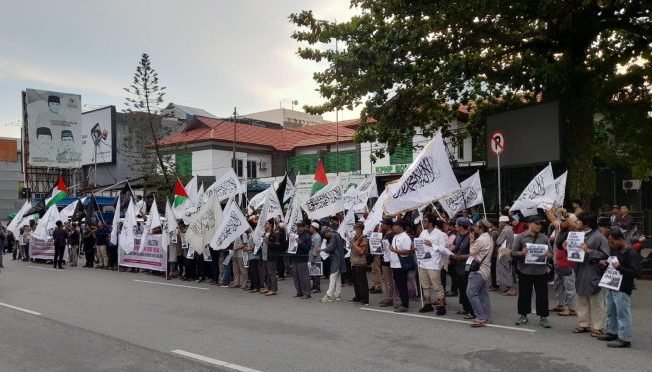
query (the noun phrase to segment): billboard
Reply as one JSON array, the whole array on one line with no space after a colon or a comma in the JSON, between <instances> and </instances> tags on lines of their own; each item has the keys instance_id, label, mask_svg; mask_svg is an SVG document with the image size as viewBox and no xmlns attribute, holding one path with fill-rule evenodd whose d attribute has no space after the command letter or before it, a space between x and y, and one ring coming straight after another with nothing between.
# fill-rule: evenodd
<instances>
[{"instance_id":1,"label":"billboard","mask_svg":"<svg viewBox=\"0 0 652 372\"><path fill-rule=\"evenodd\" d=\"M109 106L95 110L82 113L81 130L81 165L90 165L95 164L95 156L97 153L97 164L115 163L115 154L114 150L116 142L115 135L115 106Z\"/></svg>"},{"instance_id":2,"label":"billboard","mask_svg":"<svg viewBox=\"0 0 652 372\"><path fill-rule=\"evenodd\" d=\"M25 96L25 104L29 145L29 165L36 167L71 168L79 168L81 164L80 130L81 120L81 96L73 94L27 89Z\"/></svg>"},{"instance_id":3,"label":"billboard","mask_svg":"<svg viewBox=\"0 0 652 372\"><path fill-rule=\"evenodd\" d=\"M500 159L501 167L511 167L532 165L552 162L560 160L559 105L557 101L538 104L514 110L488 116L486 126L485 147L487 155L487 168L497 168L497 158L492 151L489 137L492 133L501 132L503 136L501 139L504 147Z\"/></svg>"}]
</instances>

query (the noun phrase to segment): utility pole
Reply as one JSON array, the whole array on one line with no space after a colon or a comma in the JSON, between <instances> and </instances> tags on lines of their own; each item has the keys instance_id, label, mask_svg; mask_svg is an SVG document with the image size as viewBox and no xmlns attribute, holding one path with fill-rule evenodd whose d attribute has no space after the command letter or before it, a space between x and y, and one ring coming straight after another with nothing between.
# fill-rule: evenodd
<instances>
[{"instance_id":1,"label":"utility pole","mask_svg":"<svg viewBox=\"0 0 652 372\"><path fill-rule=\"evenodd\" d=\"M238 175L237 171L236 158L236 132L237 112L237 107L234 106L233 117L233 129L232 158L232 162L235 173Z\"/></svg>"}]
</instances>

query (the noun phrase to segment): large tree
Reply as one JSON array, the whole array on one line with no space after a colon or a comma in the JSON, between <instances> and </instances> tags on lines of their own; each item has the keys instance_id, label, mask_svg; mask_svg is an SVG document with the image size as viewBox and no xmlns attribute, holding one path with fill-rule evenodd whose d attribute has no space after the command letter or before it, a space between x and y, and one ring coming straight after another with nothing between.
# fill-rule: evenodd
<instances>
[{"instance_id":1,"label":"large tree","mask_svg":"<svg viewBox=\"0 0 652 372\"><path fill-rule=\"evenodd\" d=\"M169 176L173 171L173 164L171 156L163 154L159 146L159 141L164 137L171 134L170 129L165 126L162 120L161 110L165 108L170 109L171 105L164 107L165 86L160 86L158 74L151 64L151 60L148 54L143 53L135 71L132 82L128 88L122 88L130 95L125 98L125 111L129 116L130 124L129 141L123 145L127 148L126 152L135 159L136 169L143 174L145 181L145 186L156 189L158 194L167 195L172 187Z\"/></svg>"},{"instance_id":2,"label":"large tree","mask_svg":"<svg viewBox=\"0 0 652 372\"><path fill-rule=\"evenodd\" d=\"M593 166L596 154L602 154L604 162L628 164L635 175L642 176L652 166L652 154L646 149L652 138L650 89L651 75L652 1L620 0L409 1L351 0L351 6L358 8L360 14L344 22L317 19L310 10L292 14L289 19L298 27L292 37L306 45L297 51L303 59L328 62L328 67L314 76L325 103L306 108L314 114L363 105L361 118L374 117L378 123L359 127L357 140L387 142L390 151L418 130L430 134L440 128L447 132L460 104L471 105L470 131L481 132L486 114L543 100L560 102L562 149L562 157L569 171L567 195L587 199L596 192L596 178ZM338 51L332 47L334 39L340 41Z\"/></svg>"}]
</instances>

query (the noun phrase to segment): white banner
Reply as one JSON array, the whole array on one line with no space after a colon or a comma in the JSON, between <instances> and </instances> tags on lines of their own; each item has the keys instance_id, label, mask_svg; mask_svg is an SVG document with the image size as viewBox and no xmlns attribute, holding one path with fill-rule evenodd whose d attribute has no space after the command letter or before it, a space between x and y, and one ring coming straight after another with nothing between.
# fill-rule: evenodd
<instances>
[{"instance_id":1,"label":"white banner","mask_svg":"<svg viewBox=\"0 0 652 372\"><path fill-rule=\"evenodd\" d=\"M567 171L560 176L554 180L555 194L555 204L557 207L561 207L564 205L565 193L567 177Z\"/></svg>"},{"instance_id":2,"label":"white banner","mask_svg":"<svg viewBox=\"0 0 652 372\"><path fill-rule=\"evenodd\" d=\"M377 226L381 223L383 216L383 205L385 198L386 191L383 191L378 198L364 222L364 235L369 236Z\"/></svg>"},{"instance_id":3,"label":"white banner","mask_svg":"<svg viewBox=\"0 0 652 372\"><path fill-rule=\"evenodd\" d=\"M262 207L261 211L258 217L258 221L253 233L253 239L255 246L254 254L256 254L262 245L262 240L265 234L265 225L268 219L268 208L267 203L264 203ZM265 200L269 200L266 197Z\"/></svg>"},{"instance_id":4,"label":"white banner","mask_svg":"<svg viewBox=\"0 0 652 372\"><path fill-rule=\"evenodd\" d=\"M367 192L367 197L369 198L378 197L378 194L376 180L376 175L372 173L361 183L358 186L356 190L360 193Z\"/></svg>"},{"instance_id":5,"label":"white banner","mask_svg":"<svg viewBox=\"0 0 652 372\"><path fill-rule=\"evenodd\" d=\"M178 224L171 206L167 200L166 202L165 218L161 225L163 238L162 241L162 246L166 249L172 243L177 243Z\"/></svg>"},{"instance_id":6,"label":"white banner","mask_svg":"<svg viewBox=\"0 0 652 372\"><path fill-rule=\"evenodd\" d=\"M134 249L135 229L137 224L135 215L133 199L131 199L123 220L122 221L123 224L119 234L119 245L122 250L123 248L125 252L132 252Z\"/></svg>"},{"instance_id":7,"label":"white banner","mask_svg":"<svg viewBox=\"0 0 652 372\"><path fill-rule=\"evenodd\" d=\"M557 195L555 191L553 173L551 164L550 164L533 178L518 198L511 207L510 211L520 210L522 215L527 216L537 214L537 208L541 205L552 205L554 202Z\"/></svg>"},{"instance_id":8,"label":"white banner","mask_svg":"<svg viewBox=\"0 0 652 372\"><path fill-rule=\"evenodd\" d=\"M185 235L186 239L190 246L194 248L196 252L201 254L205 246L210 243L211 239L222 220L222 212L216 193L212 193L206 201L200 208L197 213L193 215L193 219L189 225Z\"/></svg>"},{"instance_id":9,"label":"white banner","mask_svg":"<svg viewBox=\"0 0 652 372\"><path fill-rule=\"evenodd\" d=\"M32 234L30 241L29 248L29 256L34 259L53 260L55 251L53 240L50 236L45 239L42 239ZM64 259L67 263L69 259L68 253L68 249L64 249Z\"/></svg>"},{"instance_id":10,"label":"white banner","mask_svg":"<svg viewBox=\"0 0 652 372\"><path fill-rule=\"evenodd\" d=\"M167 253L166 248L162 246L162 234L151 234L141 249L140 245L141 241L139 238L133 239L130 244L136 248L129 252L122 249L124 241L120 240L119 248L119 264L120 266L137 268L163 272L167 271Z\"/></svg>"},{"instance_id":11,"label":"white banner","mask_svg":"<svg viewBox=\"0 0 652 372\"><path fill-rule=\"evenodd\" d=\"M342 186L337 176L334 181L329 183L303 203L302 208L307 212L309 219L320 219L326 217L332 216L344 210Z\"/></svg>"},{"instance_id":12,"label":"white banner","mask_svg":"<svg viewBox=\"0 0 652 372\"><path fill-rule=\"evenodd\" d=\"M246 232L249 228L249 224L246 218L243 214L238 206L235 202L230 202L227 206L223 215L222 222L212 238L210 244L211 248L215 250L222 250L227 248L233 241Z\"/></svg>"},{"instance_id":13,"label":"white banner","mask_svg":"<svg viewBox=\"0 0 652 372\"><path fill-rule=\"evenodd\" d=\"M110 106L82 113L81 122L81 161L82 165L88 165L95 164L95 159L97 156L97 164L112 163L114 158L113 148L115 144L113 118L115 107Z\"/></svg>"},{"instance_id":14,"label":"white banner","mask_svg":"<svg viewBox=\"0 0 652 372\"><path fill-rule=\"evenodd\" d=\"M32 237L36 237L42 240L46 240L51 237L51 233L56 227L56 222L61 220L58 210L56 205L52 205L46 212L43 217L39 221L35 229L32 233Z\"/></svg>"},{"instance_id":15,"label":"white banner","mask_svg":"<svg viewBox=\"0 0 652 372\"><path fill-rule=\"evenodd\" d=\"M151 232L151 230L161 227L161 222L159 213L155 198L154 197L152 204L150 208L150 212L145 222L143 227L143 231L140 238L140 241L147 241L147 237ZM141 246L142 249L145 246Z\"/></svg>"},{"instance_id":16,"label":"white banner","mask_svg":"<svg viewBox=\"0 0 652 372\"><path fill-rule=\"evenodd\" d=\"M60 168L81 168L81 154L80 150L81 136L80 129L81 121L81 95L28 89L26 89L26 107L29 142L29 165L41 167Z\"/></svg>"},{"instance_id":17,"label":"white banner","mask_svg":"<svg viewBox=\"0 0 652 372\"><path fill-rule=\"evenodd\" d=\"M277 195L274 189L271 186L267 194L267 201L268 215L270 218L280 216L283 221L283 211Z\"/></svg>"},{"instance_id":18,"label":"white banner","mask_svg":"<svg viewBox=\"0 0 652 372\"><path fill-rule=\"evenodd\" d=\"M424 148L417 157L407 169L399 180L386 186L386 195L383 207L386 214L393 215L403 211L414 209L448 195L459 189L459 184L452 170L441 134L437 134Z\"/></svg>"},{"instance_id":19,"label":"white banner","mask_svg":"<svg viewBox=\"0 0 652 372\"><path fill-rule=\"evenodd\" d=\"M31 203L28 201L26 201L21 208L16 214L7 227L7 230L12 232L16 238L19 236L20 225L20 223L24 217L25 212L27 212L31 207Z\"/></svg>"},{"instance_id":20,"label":"white banner","mask_svg":"<svg viewBox=\"0 0 652 372\"><path fill-rule=\"evenodd\" d=\"M440 199L439 202L450 218L454 217L457 213L466 208L481 204L483 203L483 196L479 172L477 170L476 173L460 183L460 189L451 195Z\"/></svg>"}]
</instances>

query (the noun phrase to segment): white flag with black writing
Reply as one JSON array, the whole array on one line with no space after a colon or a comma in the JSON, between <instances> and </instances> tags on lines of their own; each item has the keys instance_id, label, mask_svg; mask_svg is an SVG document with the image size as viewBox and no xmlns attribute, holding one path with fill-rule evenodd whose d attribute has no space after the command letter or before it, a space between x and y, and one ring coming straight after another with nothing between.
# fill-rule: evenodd
<instances>
[{"instance_id":1,"label":"white flag with black writing","mask_svg":"<svg viewBox=\"0 0 652 372\"><path fill-rule=\"evenodd\" d=\"M367 193L367 197L370 198L378 197L378 194L375 174L370 174L356 189L358 193Z\"/></svg>"},{"instance_id":2,"label":"white flag with black writing","mask_svg":"<svg viewBox=\"0 0 652 372\"><path fill-rule=\"evenodd\" d=\"M287 213L287 219L283 222L285 222L285 231L289 236L293 236L293 234L297 234L297 223L301 220L302 216L301 209L300 205L298 201L298 198L294 197L291 203Z\"/></svg>"},{"instance_id":3,"label":"white flag with black writing","mask_svg":"<svg viewBox=\"0 0 652 372\"><path fill-rule=\"evenodd\" d=\"M214 192L219 203L224 201L240 193L241 188L239 179L232 168L229 168L223 176L221 177L207 189L205 191L202 198L206 199L211 196Z\"/></svg>"},{"instance_id":4,"label":"white flag with black writing","mask_svg":"<svg viewBox=\"0 0 652 372\"><path fill-rule=\"evenodd\" d=\"M147 238L151 231L152 230L161 227L160 215L159 214L155 198L154 197L152 204L150 208L150 212L144 225L140 241L141 243L139 247L139 252L142 252L143 248L147 245Z\"/></svg>"},{"instance_id":5,"label":"white flag with black writing","mask_svg":"<svg viewBox=\"0 0 652 372\"><path fill-rule=\"evenodd\" d=\"M170 244L173 240L172 237L177 235L178 229L178 224L175 218L175 216L169 201L166 200L165 215L165 220L161 223L162 237L161 244L163 248L167 251Z\"/></svg>"},{"instance_id":6,"label":"white flag with black writing","mask_svg":"<svg viewBox=\"0 0 652 372\"><path fill-rule=\"evenodd\" d=\"M229 202L223 214L222 222L211 239L210 246L215 250L222 250L227 248L236 239L249 229L249 223L238 206L238 204L234 202Z\"/></svg>"},{"instance_id":7,"label":"white flag with black writing","mask_svg":"<svg viewBox=\"0 0 652 372\"><path fill-rule=\"evenodd\" d=\"M557 196L555 189L552 167L550 164L546 167L534 177L511 207L510 211L519 210L525 216L537 214L537 209L540 205L547 206L552 206Z\"/></svg>"},{"instance_id":8,"label":"white flag with black writing","mask_svg":"<svg viewBox=\"0 0 652 372\"><path fill-rule=\"evenodd\" d=\"M220 204L217 200L216 193L212 193L198 211L194 215L192 221L189 225L185 235L186 240L189 244L197 253L202 254L205 246L209 243L222 219L222 212Z\"/></svg>"},{"instance_id":9,"label":"white flag with black writing","mask_svg":"<svg viewBox=\"0 0 652 372\"><path fill-rule=\"evenodd\" d=\"M283 211L276 192L271 186L267 195L267 202L266 200L267 205L268 211L267 211L269 218L280 216L283 221Z\"/></svg>"},{"instance_id":10,"label":"white flag with black writing","mask_svg":"<svg viewBox=\"0 0 652 372\"><path fill-rule=\"evenodd\" d=\"M71 203L61 210L59 213L61 217L62 222L65 222L69 220L73 216L79 202L79 200L75 200L75 201Z\"/></svg>"},{"instance_id":11,"label":"white flag with black writing","mask_svg":"<svg viewBox=\"0 0 652 372\"><path fill-rule=\"evenodd\" d=\"M383 216L383 205L385 198L385 191L383 191L378 198L364 222L364 235L367 236L372 233L375 228L381 223Z\"/></svg>"},{"instance_id":12,"label":"white flag with black writing","mask_svg":"<svg viewBox=\"0 0 652 372\"><path fill-rule=\"evenodd\" d=\"M352 238L355 224L355 215L353 210L348 210L337 231L341 237L345 239Z\"/></svg>"},{"instance_id":13,"label":"white flag with black writing","mask_svg":"<svg viewBox=\"0 0 652 372\"><path fill-rule=\"evenodd\" d=\"M281 202L285 203L296 195L296 188L293 184L289 177L288 176L286 183L286 187L284 192L283 201Z\"/></svg>"},{"instance_id":14,"label":"white flag with black writing","mask_svg":"<svg viewBox=\"0 0 652 372\"><path fill-rule=\"evenodd\" d=\"M329 183L305 201L302 206L310 219L320 219L326 217L332 216L344 210L344 209L342 188L338 177L334 181Z\"/></svg>"},{"instance_id":15,"label":"white flag with black writing","mask_svg":"<svg viewBox=\"0 0 652 372\"><path fill-rule=\"evenodd\" d=\"M122 222L122 227L120 231L119 240L119 246L123 251L127 253L131 253L134 249L135 230L137 223L135 214L134 207L133 199L130 199L128 208L125 212L125 216Z\"/></svg>"},{"instance_id":16,"label":"white flag with black writing","mask_svg":"<svg viewBox=\"0 0 652 372\"><path fill-rule=\"evenodd\" d=\"M460 189L451 195L440 199L439 202L447 213L449 217L453 217L459 212L464 209L472 207L483 203L483 196L479 172L477 170L476 173L460 183Z\"/></svg>"},{"instance_id":17,"label":"white flag with black writing","mask_svg":"<svg viewBox=\"0 0 652 372\"><path fill-rule=\"evenodd\" d=\"M118 195L117 202L112 222L112 228L110 238L110 244L114 245L114 246L118 244L118 235L119 229L118 229L120 217L121 200L120 195Z\"/></svg>"},{"instance_id":18,"label":"white flag with black writing","mask_svg":"<svg viewBox=\"0 0 652 372\"><path fill-rule=\"evenodd\" d=\"M437 134L423 149L406 170L401 178L397 181L387 185L385 201L383 205L384 213L392 215L407 210L414 209L453 193L460 187L452 170L444 142L441 134Z\"/></svg>"},{"instance_id":19,"label":"white flag with black writing","mask_svg":"<svg viewBox=\"0 0 652 372\"><path fill-rule=\"evenodd\" d=\"M560 176L554 180L555 194L556 195L555 200L555 204L557 207L561 207L564 205L567 176L567 171Z\"/></svg>"},{"instance_id":20,"label":"white flag with black writing","mask_svg":"<svg viewBox=\"0 0 652 372\"><path fill-rule=\"evenodd\" d=\"M267 196L267 195L269 191L274 189L270 185L270 188L258 193L249 200L249 207L250 207L255 210L259 208L265 203Z\"/></svg>"}]
</instances>

